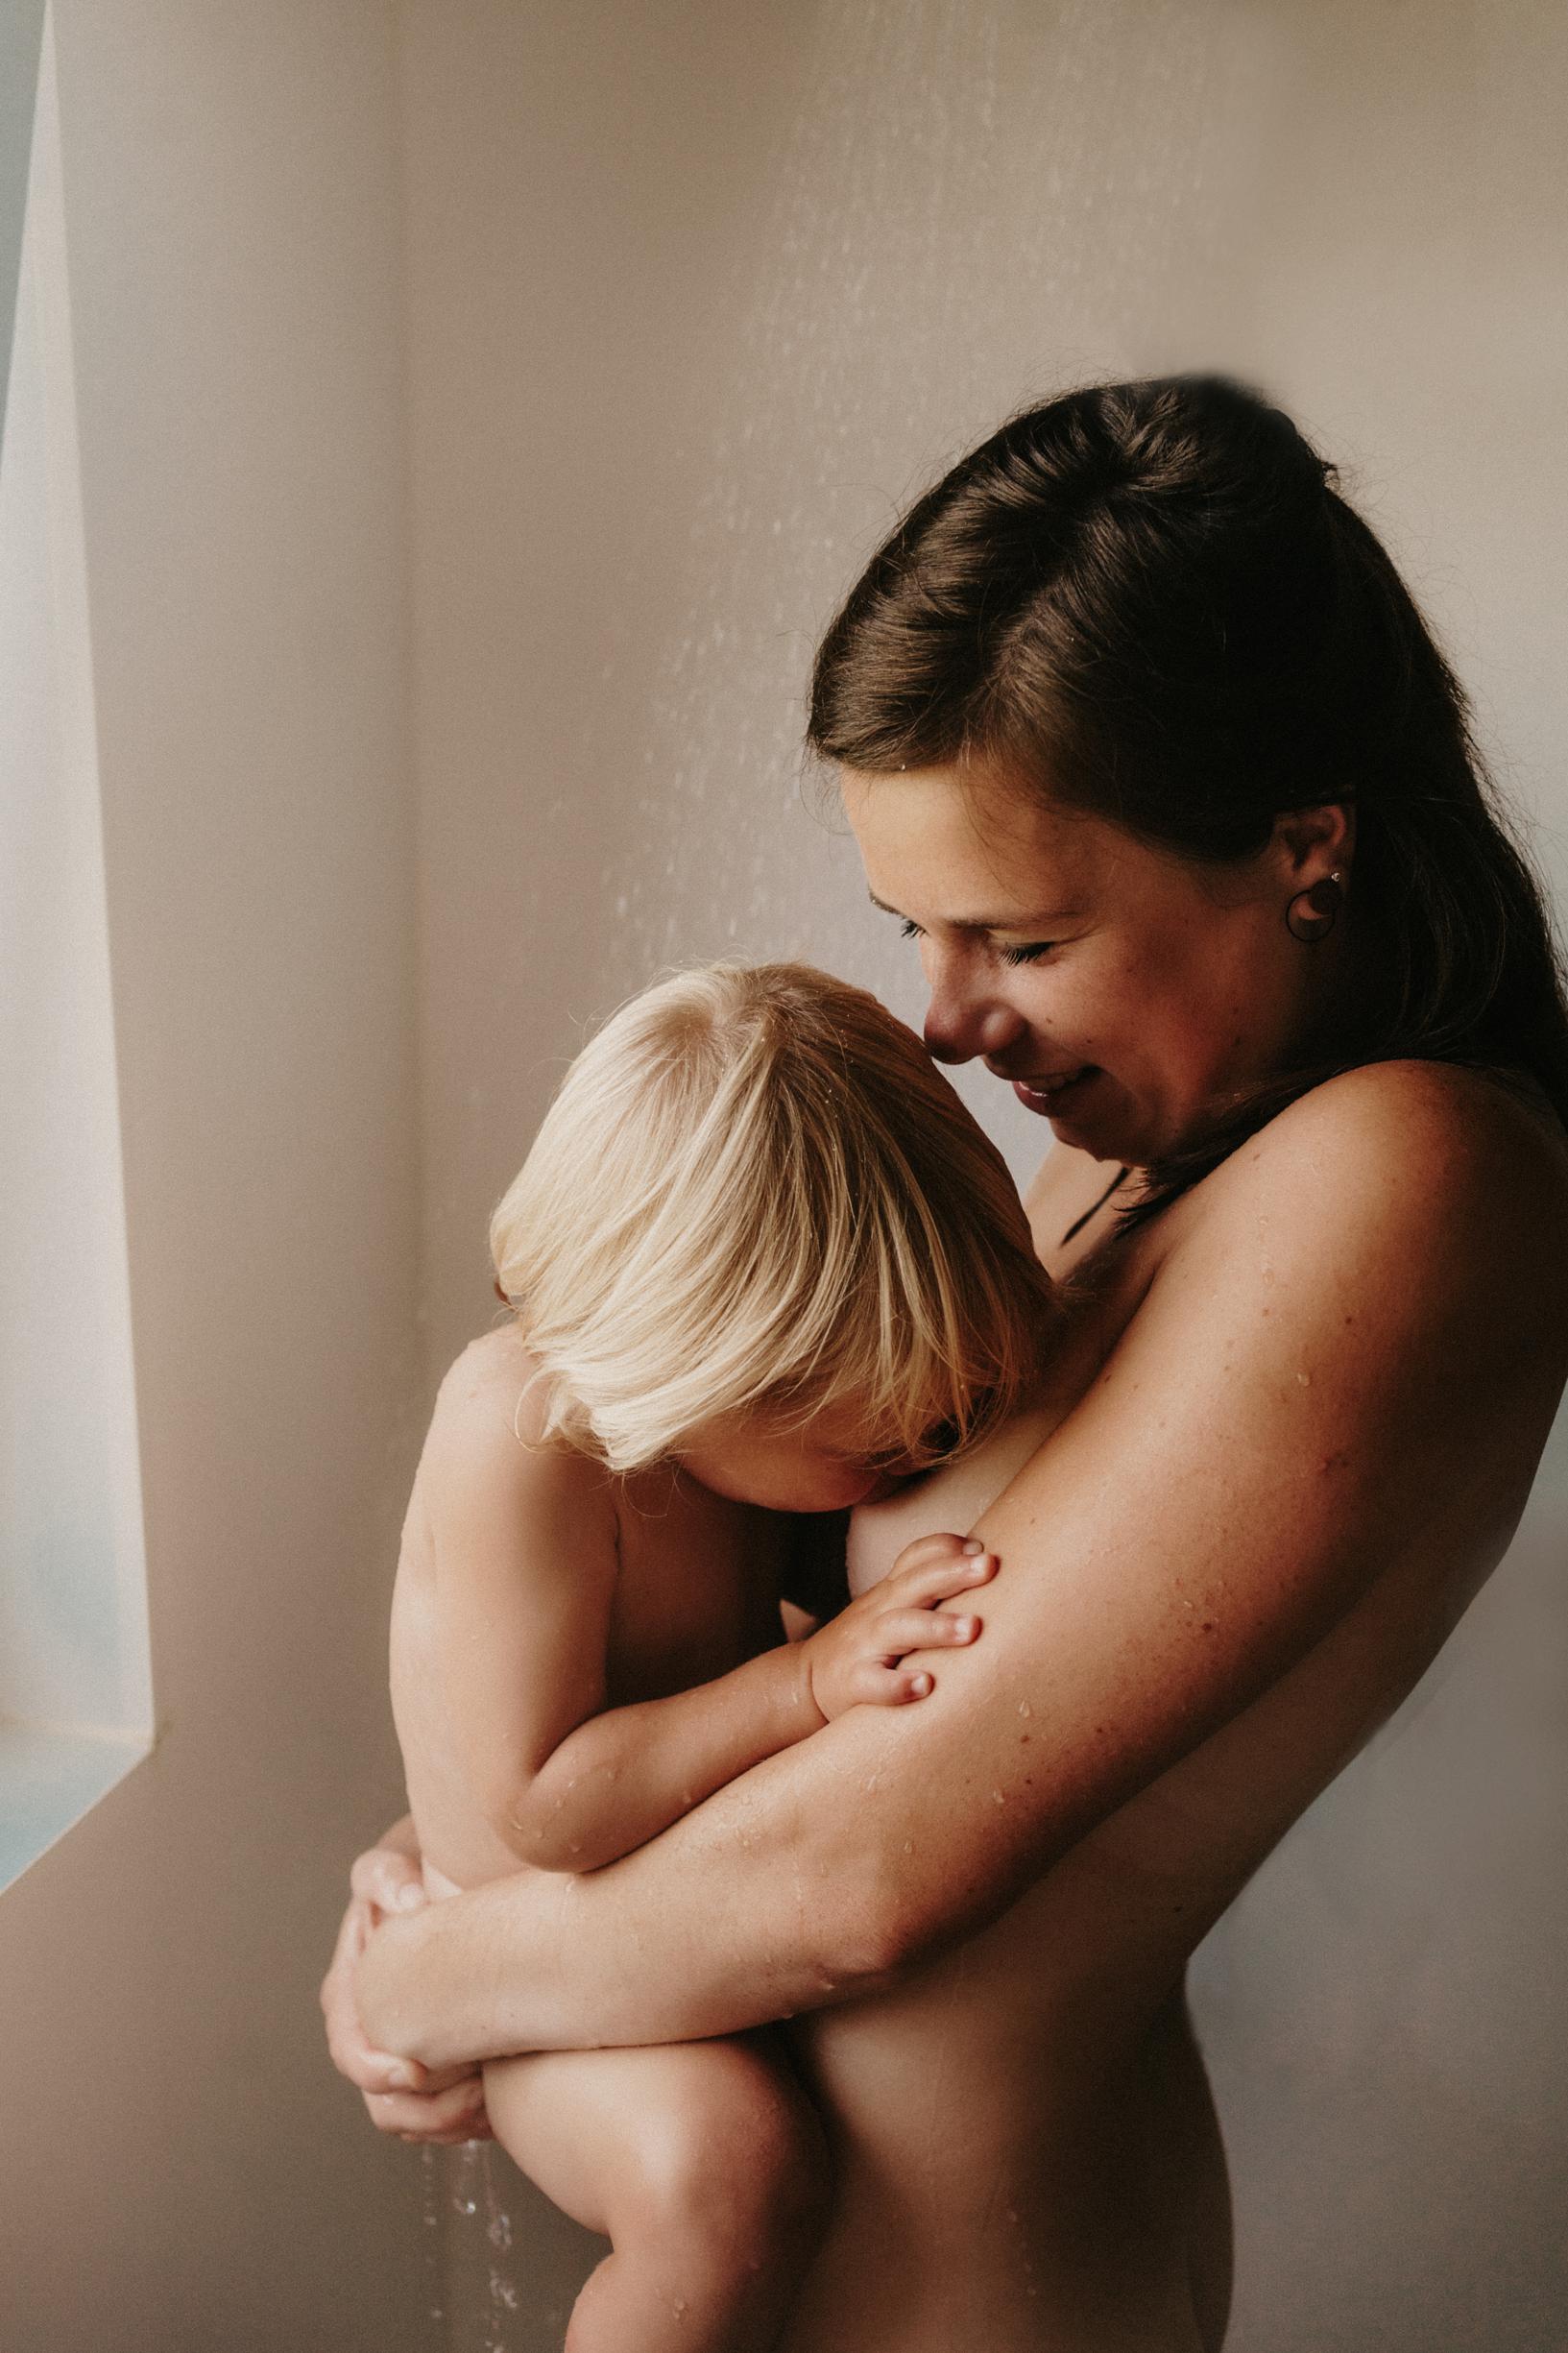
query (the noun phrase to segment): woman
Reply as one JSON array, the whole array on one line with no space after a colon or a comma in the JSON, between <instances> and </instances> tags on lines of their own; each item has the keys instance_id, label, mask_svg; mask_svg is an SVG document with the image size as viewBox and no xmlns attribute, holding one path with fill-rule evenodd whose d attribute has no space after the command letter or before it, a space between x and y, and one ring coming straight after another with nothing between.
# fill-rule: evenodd
<instances>
[{"instance_id":1,"label":"woman","mask_svg":"<svg viewBox=\"0 0 1568 2353\"><path fill-rule=\"evenodd\" d=\"M981 1644L943 1658L939 1690L916 1711L856 1710L606 1871L543 1888L506 1881L385 1925L414 1869L396 1839L361 1862L324 2001L334 2053L385 2130L461 2138L476 2121L470 2062L500 2051L700 2037L787 2016L834 2147L836 2220L796 2309L790 2353L1213 2351L1225 2330L1230 2251L1223 2155L1182 1995L1187 1957L1281 1835L1416 1681L1510 1539L1568 1370L1568 1020L1538 893L1484 800L1459 692L1384 553L1287 419L1229 383L1186 379L1079 391L1006 425L921 500L865 571L818 656L810 740L835 763L874 898L920 939L936 1056L984 1059L1056 1135L1028 1204L1041 1253L1073 1301L1057 1378L1028 1425L857 1520L850 1567L859 1586L922 1528L974 1529L1001 1558Z\"/></svg>"}]
</instances>

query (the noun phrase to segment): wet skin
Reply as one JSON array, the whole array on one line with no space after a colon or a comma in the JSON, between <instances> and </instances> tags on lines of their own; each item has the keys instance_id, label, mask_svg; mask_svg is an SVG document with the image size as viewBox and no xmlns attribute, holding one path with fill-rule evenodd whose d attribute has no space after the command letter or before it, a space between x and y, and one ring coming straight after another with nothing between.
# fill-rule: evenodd
<instances>
[{"instance_id":1,"label":"wet skin","mask_svg":"<svg viewBox=\"0 0 1568 2353\"><path fill-rule=\"evenodd\" d=\"M1046 1263L1078 1273L1060 1353L1035 1424L856 1519L853 1573L863 1584L924 1524L975 1529L1002 1561L973 1652L937 1658L934 1696L909 1711L856 1710L718 1793L660 1839L579 1883L548 1913L497 1888L374 1938L358 1984L371 2039L434 2064L498 2050L725 2033L785 2013L829 2116L837 2171L833 2225L795 2314L788 2353L942 2353L963 2341L999 2353L1193 2353L1219 2342L1229 2277L1223 2161L1181 2001L1185 1959L1280 1835L1409 1691L1508 1544L1568 1370L1568 1158L1559 1130L1482 1075L1400 1063L1350 1074L1294 1104L1192 1194L1124 1240L1106 1208L1067 1247L1061 1239L1116 1172L1166 1147L1228 1085L1281 1066L1333 982L1335 956L1293 941L1282 919L1291 896L1353 857L1342 811L1303 812L1244 869L1194 869L1079 816L1027 810L940 773L845 785L873 894L916 928L932 996L927 1037L944 1058L977 1055L1049 1114L1058 1143L1028 1201Z\"/></svg>"},{"instance_id":2,"label":"wet skin","mask_svg":"<svg viewBox=\"0 0 1568 2353\"><path fill-rule=\"evenodd\" d=\"M794 2353L979 2341L998 2348L1217 2348L1224 2333L1231 2280L1229 2195L1218 2128L1182 1996L1185 1960L1283 1831L1397 1701L1446 1630L1429 1573L1386 1577L1283 1681L1080 1840L993 1926L879 2001L812 2012L792 2029L832 2124L840 2183L834 2228L795 2316ZM1303 952L1281 921L1282 902L1351 850L1332 810L1246 867L1215 873L1153 855L1111 827L936 774L846 781L846 799L875 899L916 937L931 993L925 1036L941 1060L978 1056L1051 1125L1059 1144L1029 1198L1039 1254L1055 1274L1078 1276L1071 1331L1042 1411L980 1456L856 1515L851 1548L855 1589L884 1572L899 1545L929 1526L973 1527L1112 1353L1165 1255L1204 1214L1200 1201L1124 1245L1106 1207L1068 1245L1062 1238L1103 1194L1109 1162L1138 1166L1176 1140L1209 1101L1278 1065L1330 982L1332 964ZM903 2246L867 2286L865 2249ZM1018 1742L1050 1735L1022 1700Z\"/></svg>"}]
</instances>

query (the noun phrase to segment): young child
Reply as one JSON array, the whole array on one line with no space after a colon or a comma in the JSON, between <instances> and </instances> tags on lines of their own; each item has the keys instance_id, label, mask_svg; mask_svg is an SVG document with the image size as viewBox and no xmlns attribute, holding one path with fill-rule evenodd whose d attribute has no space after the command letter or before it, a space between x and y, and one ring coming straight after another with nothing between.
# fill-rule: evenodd
<instances>
[{"instance_id":1,"label":"young child","mask_svg":"<svg viewBox=\"0 0 1568 2353\"><path fill-rule=\"evenodd\" d=\"M905 1655L975 1639L979 1620L943 1608L995 1572L979 1546L938 1536L908 1547L889 1576L845 1608L842 1579L801 1583L803 1515L835 1514L977 1443L1028 1395L1052 1319L1050 1293L1006 1168L912 1035L868 994L801 965L692 970L647 990L613 1018L575 1061L492 1226L492 1249L509 1322L467 1348L443 1382L407 1512L392 1616L392 1696L429 1893L440 1896L521 1868L576 1874L602 1866L655 1835L719 1786L857 1704L917 1703L933 1684ZM776 2342L825 2213L827 2164L820 2124L773 2029L674 2047L534 2053L485 2067L485 2098L495 2138L551 2199L613 2245L578 2298L567 2341L572 2353L761 2353ZM808 1605L804 1639L782 1640L781 1599Z\"/></svg>"}]
</instances>

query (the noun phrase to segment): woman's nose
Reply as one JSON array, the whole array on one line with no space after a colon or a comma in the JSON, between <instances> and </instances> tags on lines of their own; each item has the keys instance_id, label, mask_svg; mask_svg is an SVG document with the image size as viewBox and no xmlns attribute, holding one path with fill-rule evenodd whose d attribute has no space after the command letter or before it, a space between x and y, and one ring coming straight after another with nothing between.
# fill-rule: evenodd
<instances>
[{"instance_id":1,"label":"woman's nose","mask_svg":"<svg viewBox=\"0 0 1568 2353\"><path fill-rule=\"evenodd\" d=\"M1014 1009L992 997L934 988L924 1025L924 1039L930 1055L940 1062L960 1063L977 1056L998 1056L1023 1033L1026 1025Z\"/></svg>"}]
</instances>

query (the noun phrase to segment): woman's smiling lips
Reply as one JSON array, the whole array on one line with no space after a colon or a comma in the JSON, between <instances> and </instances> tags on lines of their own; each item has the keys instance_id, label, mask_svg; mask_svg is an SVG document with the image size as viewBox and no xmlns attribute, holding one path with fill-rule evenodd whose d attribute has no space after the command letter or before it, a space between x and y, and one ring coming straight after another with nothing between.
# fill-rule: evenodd
<instances>
[{"instance_id":1,"label":"woman's smiling lips","mask_svg":"<svg viewBox=\"0 0 1568 2353\"><path fill-rule=\"evenodd\" d=\"M1049 1115L1066 1108L1083 1086L1098 1075L1098 1066L1087 1064L1025 1079L1014 1078L1011 1081L1015 1095L1029 1109Z\"/></svg>"}]
</instances>

